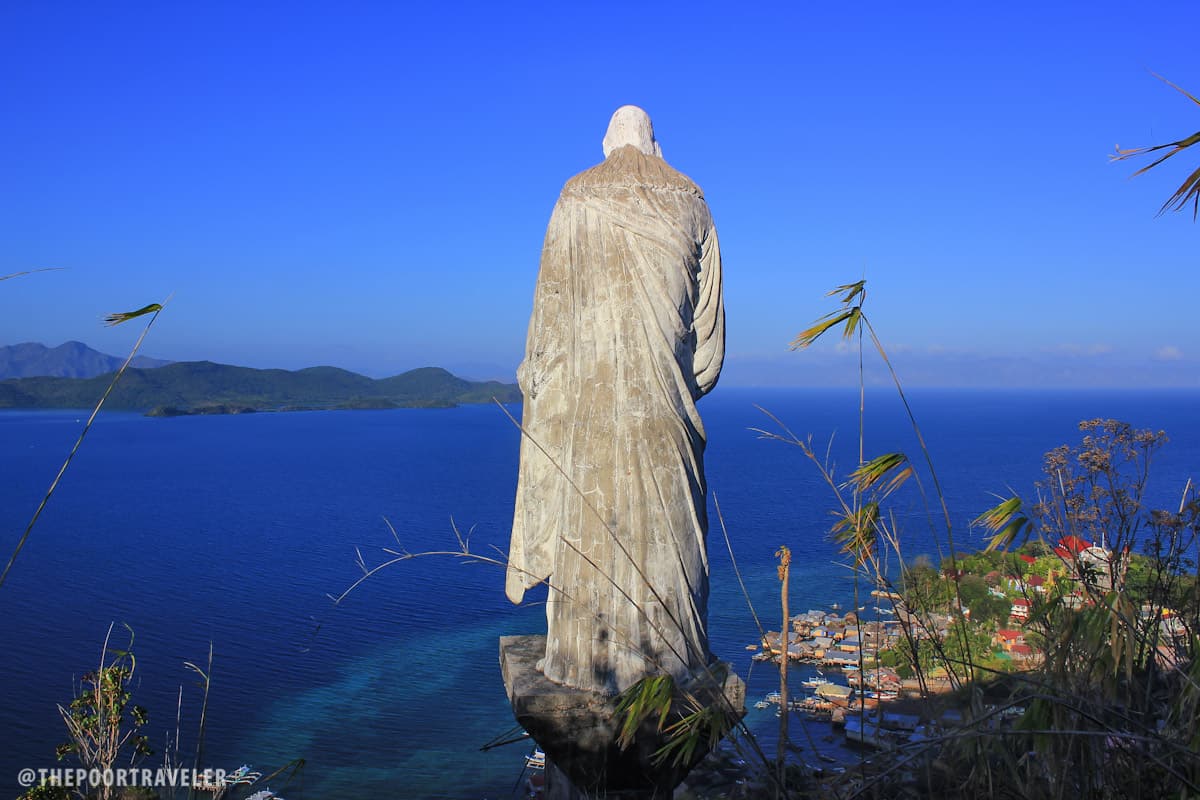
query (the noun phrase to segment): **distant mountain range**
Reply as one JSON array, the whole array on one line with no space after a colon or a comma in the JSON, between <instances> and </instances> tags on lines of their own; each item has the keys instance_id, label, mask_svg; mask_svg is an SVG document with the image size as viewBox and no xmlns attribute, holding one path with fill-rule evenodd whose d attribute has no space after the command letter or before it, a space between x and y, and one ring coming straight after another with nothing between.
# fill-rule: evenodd
<instances>
[{"instance_id":1,"label":"distant mountain range","mask_svg":"<svg viewBox=\"0 0 1200 800\"><path fill-rule=\"evenodd\" d=\"M475 382L460 379L442 368L429 367L378 380L333 367L316 367L295 371L275 369L262 370L218 364L211 362L161 362L164 366L128 369L108 399L105 408L147 411L156 416L267 411L364 408L449 407L466 403L521 401L518 386L495 381ZM0 379L0 408L92 408L111 381L111 375L124 359L115 359L116 365L105 373L85 378L45 376ZM78 364L64 359L57 369L84 371L87 363L96 363L96 358L112 358L80 345L86 352ZM70 343L46 352L55 352L79 343ZM28 347L20 344L2 351Z\"/></svg>"},{"instance_id":2,"label":"distant mountain range","mask_svg":"<svg viewBox=\"0 0 1200 800\"><path fill-rule=\"evenodd\" d=\"M70 341L52 349L40 343L23 343L14 345L0 346L0 379L45 376L76 378L87 378L116 371L124 362L124 358L107 355L97 351L78 341ZM142 368L154 368L167 365L173 362L136 355L130 366Z\"/></svg>"}]
</instances>

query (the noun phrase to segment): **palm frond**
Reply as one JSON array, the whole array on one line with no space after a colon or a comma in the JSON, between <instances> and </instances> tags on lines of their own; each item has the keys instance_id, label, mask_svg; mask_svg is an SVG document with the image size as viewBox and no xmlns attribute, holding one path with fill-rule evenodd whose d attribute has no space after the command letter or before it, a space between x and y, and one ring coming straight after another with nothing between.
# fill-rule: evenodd
<instances>
[{"instance_id":1,"label":"palm frond","mask_svg":"<svg viewBox=\"0 0 1200 800\"><path fill-rule=\"evenodd\" d=\"M627 748L633 743L638 730L645 721L657 716L657 727L661 732L671 711L675 689L675 682L670 674L646 676L632 685L620 694L616 707L618 717L621 721L617 742L622 749Z\"/></svg>"},{"instance_id":2,"label":"palm frond","mask_svg":"<svg viewBox=\"0 0 1200 800\"><path fill-rule=\"evenodd\" d=\"M1200 130L1191 135L1176 141L1158 145L1125 149L1117 148L1115 154L1109 158L1113 161L1121 161L1150 154L1169 148L1168 152L1133 173L1132 177L1136 177L1158 166L1171 157L1200 142ZM1180 186L1158 211L1159 216L1169 210L1180 211L1190 202L1193 206L1193 221L1200 213L1200 168L1197 168ZM1157 78L1185 96L1194 103L1200 106L1200 100L1177 85L1159 75L1152 73Z\"/></svg>"}]
</instances>

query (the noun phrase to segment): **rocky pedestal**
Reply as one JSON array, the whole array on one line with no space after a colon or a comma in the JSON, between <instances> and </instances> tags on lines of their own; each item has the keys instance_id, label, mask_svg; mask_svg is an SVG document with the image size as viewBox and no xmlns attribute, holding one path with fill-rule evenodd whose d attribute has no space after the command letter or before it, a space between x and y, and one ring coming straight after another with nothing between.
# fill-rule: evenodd
<instances>
[{"instance_id":1,"label":"rocky pedestal","mask_svg":"<svg viewBox=\"0 0 1200 800\"><path fill-rule=\"evenodd\" d=\"M617 742L620 725L616 697L565 687L548 680L536 667L545 652L545 636L501 636L500 657L503 679L516 719L547 754L546 800L578 800L603 797L607 800L664 800L671 797L674 789L706 753L701 746L689 762L673 766L671 757L656 765L653 756L667 741L667 736L657 730L656 719L641 726L631 746L623 750ZM721 685L710 679L699 679L681 689L706 706L714 705L726 709L732 721L744 715L745 685L727 665L714 665L714 674L724 676ZM690 710L679 703L668 723Z\"/></svg>"}]
</instances>

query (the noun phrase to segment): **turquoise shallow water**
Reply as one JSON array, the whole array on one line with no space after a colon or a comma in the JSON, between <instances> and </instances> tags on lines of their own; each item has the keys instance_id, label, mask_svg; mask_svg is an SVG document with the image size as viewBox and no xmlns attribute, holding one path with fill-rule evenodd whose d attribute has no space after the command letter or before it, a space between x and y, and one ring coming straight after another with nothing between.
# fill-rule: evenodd
<instances>
[{"instance_id":1,"label":"turquoise shallow water","mask_svg":"<svg viewBox=\"0 0 1200 800\"><path fill-rule=\"evenodd\" d=\"M68 701L73 680L95 664L109 622L126 622L135 630L139 680L134 697L152 711L151 736L157 745L174 729L176 701L182 686L184 742L192 742L200 695L183 661L204 661L211 640L215 653L205 761L228 769L244 762L268 771L296 757L307 759L302 789L288 790L287 797L508 797L520 770L520 748L478 749L513 725L496 666L498 636L544 630L541 607L508 605L499 568L438 556L411 560L378 574L335 610L327 598L356 580L355 547L374 564L393 543L385 517L411 552L453 549L452 518L480 553L507 544L519 435L496 407L454 409L308 413L154 419L127 414L102 414L0 594L0 665L7 679L0 684L0 786L15 796L18 768L54 766L52 749L63 737L54 703ZM708 475L755 606L778 627L773 551L782 543L793 547L793 610L849 602L850 585L825 534L831 502L828 489L795 448L762 440L748 428L772 424L754 405L763 405L815 443L843 465L855 458L855 392L720 389L700 404L709 436ZM1029 490L1044 450L1076 438L1074 423L1085 417L1112 416L1167 430L1173 440L1156 464L1156 496L1167 505L1200 464L1200 432L1194 423L1197 393L916 393L912 397L945 486L962 550L980 543L965 523L1007 489ZM0 530L14 543L79 430L78 412L0 412ZM754 624L730 568L715 510L710 507L711 633L714 650L749 677L752 700L773 688L777 676L761 668L752 672L745 645L757 639ZM871 452L916 448L895 399L869 395L867 435ZM897 504L909 554L935 552L918 497L905 495ZM749 721L769 739L774 712L752 711Z\"/></svg>"}]
</instances>

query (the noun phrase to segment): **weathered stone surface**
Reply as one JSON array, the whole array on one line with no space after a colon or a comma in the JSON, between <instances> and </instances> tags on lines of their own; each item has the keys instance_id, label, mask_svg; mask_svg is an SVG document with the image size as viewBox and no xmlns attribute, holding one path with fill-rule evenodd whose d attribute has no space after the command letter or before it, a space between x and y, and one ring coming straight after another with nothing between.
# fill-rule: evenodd
<instances>
[{"instance_id":1,"label":"weathered stone surface","mask_svg":"<svg viewBox=\"0 0 1200 800\"><path fill-rule=\"evenodd\" d=\"M695 402L715 386L723 362L724 336L720 254L713 222L699 187L664 162L646 112L629 105L615 112L604 142L606 161L568 180L554 209L545 238L525 356L517 374L524 396L521 458L506 591L512 602L520 602L526 589L548 578L548 638L540 668L551 681L579 689L614 695L647 675L665 673L684 683L712 662L705 625L708 590L706 491L703 468L705 433Z\"/></svg>"},{"instance_id":2,"label":"weathered stone surface","mask_svg":"<svg viewBox=\"0 0 1200 800\"><path fill-rule=\"evenodd\" d=\"M625 800L637 798L668 798L693 765L706 755L702 747L691 763L654 765L654 754L667 740L651 723L644 724L629 750L623 750L616 744L620 722L616 712L616 699L609 695L565 687L548 680L536 666L545 648L544 636L508 636L500 638L500 662L505 685L517 721L526 729L547 755L547 797L556 800L597 797ZM722 683L701 676L683 688L704 705L717 705L727 710L731 720L744 714L745 685L725 664L716 664L712 672ZM687 709L679 709L673 719Z\"/></svg>"}]
</instances>

